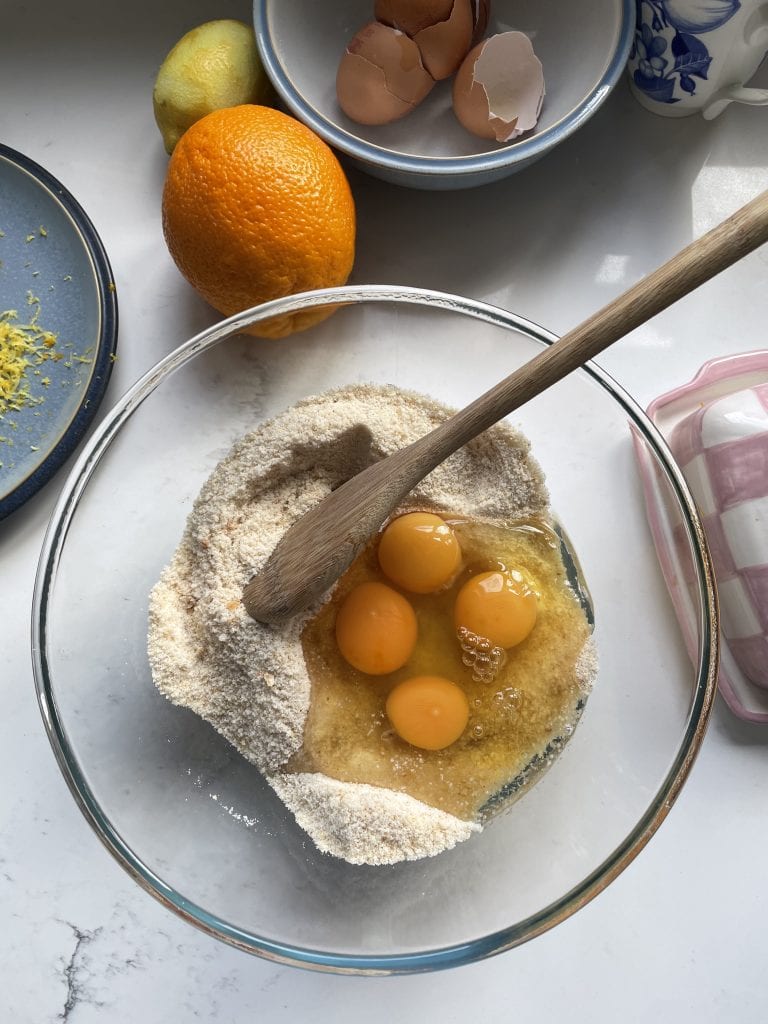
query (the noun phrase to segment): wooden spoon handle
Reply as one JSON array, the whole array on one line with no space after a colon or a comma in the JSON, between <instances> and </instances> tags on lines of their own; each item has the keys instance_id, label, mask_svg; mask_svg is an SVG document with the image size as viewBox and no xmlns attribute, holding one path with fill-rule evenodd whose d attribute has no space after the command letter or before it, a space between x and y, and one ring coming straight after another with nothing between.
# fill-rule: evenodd
<instances>
[{"instance_id":1,"label":"wooden spoon handle","mask_svg":"<svg viewBox=\"0 0 768 1024\"><path fill-rule=\"evenodd\" d=\"M637 283L448 420L434 432L446 431L452 439L463 436L456 448L523 404L633 330L768 240L768 190L702 237L694 241L667 262Z\"/></svg>"},{"instance_id":2,"label":"wooden spoon handle","mask_svg":"<svg viewBox=\"0 0 768 1024\"><path fill-rule=\"evenodd\" d=\"M333 584L401 500L429 472L461 446L658 313L768 240L768 191L764 193L689 246L424 437L350 479L302 517L286 532L263 568L244 588L243 601L253 619L278 625L301 611Z\"/></svg>"}]
</instances>

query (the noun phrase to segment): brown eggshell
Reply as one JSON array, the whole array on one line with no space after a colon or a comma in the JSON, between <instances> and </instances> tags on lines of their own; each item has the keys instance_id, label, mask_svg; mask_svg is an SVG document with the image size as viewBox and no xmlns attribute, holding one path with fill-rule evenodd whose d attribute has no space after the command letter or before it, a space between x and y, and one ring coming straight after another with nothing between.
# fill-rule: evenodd
<instances>
[{"instance_id":1,"label":"brown eggshell","mask_svg":"<svg viewBox=\"0 0 768 1024\"><path fill-rule=\"evenodd\" d=\"M472 10L473 0L455 0L449 18L431 25L416 33L413 38L420 49L424 65L435 81L450 77L458 68L470 47L472 41L474 26Z\"/></svg>"},{"instance_id":2,"label":"brown eggshell","mask_svg":"<svg viewBox=\"0 0 768 1024\"><path fill-rule=\"evenodd\" d=\"M376 20L399 29L412 37L423 30L449 18L454 4L454 0L376 0L374 11Z\"/></svg>"},{"instance_id":3,"label":"brown eggshell","mask_svg":"<svg viewBox=\"0 0 768 1024\"><path fill-rule=\"evenodd\" d=\"M544 96L543 68L527 36L519 32L508 32L493 36L473 48L463 62L455 78L453 88L453 109L460 123L469 131L483 138L506 142L533 128L537 122Z\"/></svg>"},{"instance_id":4,"label":"brown eggshell","mask_svg":"<svg viewBox=\"0 0 768 1024\"><path fill-rule=\"evenodd\" d=\"M434 86L434 81L423 66L418 45L405 34L388 26L373 22L361 29L349 44L339 64L336 81L337 97L342 110L352 119L361 124L375 125L388 123L409 114L424 98Z\"/></svg>"}]
</instances>

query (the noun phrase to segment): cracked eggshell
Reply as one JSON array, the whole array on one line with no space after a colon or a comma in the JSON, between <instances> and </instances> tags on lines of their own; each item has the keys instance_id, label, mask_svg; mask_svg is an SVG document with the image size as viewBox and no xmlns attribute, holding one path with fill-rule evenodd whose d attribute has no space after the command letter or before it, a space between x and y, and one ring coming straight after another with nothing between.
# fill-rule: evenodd
<instances>
[{"instance_id":1,"label":"cracked eggshell","mask_svg":"<svg viewBox=\"0 0 768 1024\"><path fill-rule=\"evenodd\" d=\"M450 76L456 71L471 45L475 29L475 0L376 0L375 13L377 19L410 35L419 48L424 66L435 80L441 80Z\"/></svg>"},{"instance_id":2,"label":"cracked eggshell","mask_svg":"<svg viewBox=\"0 0 768 1024\"><path fill-rule=\"evenodd\" d=\"M537 123L545 92L542 66L527 36L519 32L506 32L491 37L473 48L464 60L454 80L453 93L453 109L460 123L473 134L500 142L507 142L532 129Z\"/></svg>"},{"instance_id":3,"label":"cracked eggshell","mask_svg":"<svg viewBox=\"0 0 768 1024\"><path fill-rule=\"evenodd\" d=\"M344 113L358 123L370 125L386 124L410 113L425 97L434 85L434 80L424 68L418 46L405 33L373 21L359 31L349 44L339 64L336 81L337 98Z\"/></svg>"},{"instance_id":4,"label":"cracked eggshell","mask_svg":"<svg viewBox=\"0 0 768 1024\"><path fill-rule=\"evenodd\" d=\"M419 32L439 22L446 21L450 16L455 0L375 0L374 15L377 21L398 29L413 37Z\"/></svg>"}]
</instances>

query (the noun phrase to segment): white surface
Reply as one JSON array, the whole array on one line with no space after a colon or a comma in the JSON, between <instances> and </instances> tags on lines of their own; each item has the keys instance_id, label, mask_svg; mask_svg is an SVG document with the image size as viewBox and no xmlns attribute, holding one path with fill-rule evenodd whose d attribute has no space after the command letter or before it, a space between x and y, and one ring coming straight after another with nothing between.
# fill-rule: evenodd
<instances>
[{"instance_id":1,"label":"white surface","mask_svg":"<svg viewBox=\"0 0 768 1024\"><path fill-rule=\"evenodd\" d=\"M636 862L597 899L557 929L499 958L440 975L375 979L331 977L277 967L225 947L180 922L136 887L101 847L72 801L53 760L36 707L30 666L28 625L34 568L61 476L0 527L0 618L4 647L0 735L0 1019L18 1024L220 1021L416 1022L588 1020L592 1022L636 1021L763 1022L768 1016L768 983L765 972L768 727L739 724L719 701L694 773L665 824ZM425 285L494 301L558 331L568 328L768 184L768 111L733 106L717 121L659 119L639 108L624 83L582 133L528 171L480 191L452 194L413 193L353 175L360 225L355 281ZM159 199L166 159L151 114L151 89L156 68L169 47L185 29L212 16L249 16L248 4L232 0L118 4L87 0L32 5L26 0L4 0L2 15L0 138L43 164L76 194L99 229L113 263L121 317L119 355L106 405L162 354L215 317L182 281L167 255L160 228ZM600 360L642 403L692 376L706 358L766 346L768 248L763 249L625 340ZM765 67L755 84L768 84Z\"/></svg>"}]
</instances>

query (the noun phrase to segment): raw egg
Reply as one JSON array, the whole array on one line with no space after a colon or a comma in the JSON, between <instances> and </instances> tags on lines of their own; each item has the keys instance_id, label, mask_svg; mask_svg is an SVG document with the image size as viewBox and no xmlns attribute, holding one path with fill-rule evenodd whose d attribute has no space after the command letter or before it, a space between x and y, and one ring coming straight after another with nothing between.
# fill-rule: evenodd
<instances>
[{"instance_id":1,"label":"raw egg","mask_svg":"<svg viewBox=\"0 0 768 1024\"><path fill-rule=\"evenodd\" d=\"M408 679L394 687L386 700L386 713L397 734L408 743L426 750L441 750L455 742L461 735L466 727L469 716L469 706L467 698L461 688L449 680L438 676L421 676Z\"/></svg>"},{"instance_id":2,"label":"raw egg","mask_svg":"<svg viewBox=\"0 0 768 1024\"><path fill-rule=\"evenodd\" d=\"M385 584L374 582L365 582L352 589L339 608L335 625L336 642L342 655L354 668L371 675L384 675L402 667L410 657L417 639L417 622L415 612L407 599Z\"/></svg>"},{"instance_id":3,"label":"raw egg","mask_svg":"<svg viewBox=\"0 0 768 1024\"><path fill-rule=\"evenodd\" d=\"M473 48L461 64L453 83L453 108L458 120L469 132L484 138L507 142L532 129L537 123L545 92L542 66L528 37L522 32L505 32L493 36Z\"/></svg>"},{"instance_id":4,"label":"raw egg","mask_svg":"<svg viewBox=\"0 0 768 1024\"><path fill-rule=\"evenodd\" d=\"M454 531L442 518L435 514L423 512L413 512L402 515L390 522L383 532L379 542L378 558L381 569L388 578L404 589L414 593L425 594L439 590L453 579L461 563L461 550Z\"/></svg>"},{"instance_id":5,"label":"raw egg","mask_svg":"<svg viewBox=\"0 0 768 1024\"><path fill-rule=\"evenodd\" d=\"M537 620L538 606L536 594L520 572L514 571L509 572L495 571L481 573L469 579L461 588L457 595L454 610L454 619L457 630L463 628L503 648L511 648L522 642L531 632Z\"/></svg>"},{"instance_id":6,"label":"raw egg","mask_svg":"<svg viewBox=\"0 0 768 1024\"><path fill-rule=\"evenodd\" d=\"M338 67L336 82L337 99L344 113L359 124L380 125L394 121L411 112L425 97L436 83L424 66L419 48L409 36L392 27L373 22L361 29L348 45Z\"/></svg>"},{"instance_id":7,"label":"raw egg","mask_svg":"<svg viewBox=\"0 0 768 1024\"><path fill-rule=\"evenodd\" d=\"M453 74L458 68L471 45L476 23L473 0L377 0L375 7L375 16L377 20L400 30L412 38L420 50L423 64L434 80L441 80Z\"/></svg>"}]
</instances>

